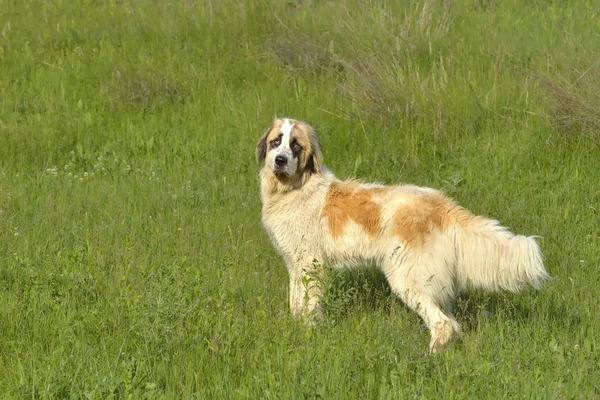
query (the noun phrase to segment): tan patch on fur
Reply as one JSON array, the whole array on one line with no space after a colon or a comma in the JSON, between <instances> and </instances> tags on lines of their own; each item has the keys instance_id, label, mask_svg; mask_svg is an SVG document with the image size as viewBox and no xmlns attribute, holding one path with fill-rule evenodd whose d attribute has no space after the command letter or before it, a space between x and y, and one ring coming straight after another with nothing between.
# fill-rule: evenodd
<instances>
[{"instance_id":1,"label":"tan patch on fur","mask_svg":"<svg viewBox=\"0 0 600 400\"><path fill-rule=\"evenodd\" d=\"M281 135L281 127L283 124L283 120L279 119L278 119L273 122L273 123L268 136L267 139L267 145L274 139L280 135Z\"/></svg>"},{"instance_id":2,"label":"tan patch on fur","mask_svg":"<svg viewBox=\"0 0 600 400\"><path fill-rule=\"evenodd\" d=\"M406 245L422 246L429 235L436 229L442 230L450 223L456 223L464 225L471 219L471 213L456 205L450 200L441 195L437 194L432 195L427 194L422 196L416 197L409 202L398 207L394 217L392 229L392 234L398 236Z\"/></svg>"},{"instance_id":3,"label":"tan patch on fur","mask_svg":"<svg viewBox=\"0 0 600 400\"><path fill-rule=\"evenodd\" d=\"M299 145L302 146L303 150L298 159L299 171L302 172L306 168L308 159L311 155L313 150L310 143L309 134L310 134L307 128L304 124L300 124L296 123L292 130L291 138L296 139Z\"/></svg>"},{"instance_id":4,"label":"tan patch on fur","mask_svg":"<svg viewBox=\"0 0 600 400\"><path fill-rule=\"evenodd\" d=\"M371 190L365 189L360 189L358 183L332 183L327 194L326 200L322 215L327 218L330 234L335 238L340 237L343 233L345 227L349 220L352 220L361 226L368 235L372 237L376 235L381 229L381 209L379 205L372 201L372 197Z\"/></svg>"}]
</instances>

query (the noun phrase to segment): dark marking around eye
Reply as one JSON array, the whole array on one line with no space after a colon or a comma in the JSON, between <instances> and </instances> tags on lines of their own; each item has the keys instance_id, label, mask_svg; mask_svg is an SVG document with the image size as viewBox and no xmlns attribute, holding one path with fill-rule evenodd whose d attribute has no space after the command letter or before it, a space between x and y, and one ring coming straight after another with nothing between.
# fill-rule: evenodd
<instances>
[{"instance_id":1,"label":"dark marking around eye","mask_svg":"<svg viewBox=\"0 0 600 400\"><path fill-rule=\"evenodd\" d=\"M270 141L269 145L271 149L273 149L277 147L281 144L281 137L282 137L281 135L276 138Z\"/></svg>"},{"instance_id":2,"label":"dark marking around eye","mask_svg":"<svg viewBox=\"0 0 600 400\"><path fill-rule=\"evenodd\" d=\"M294 153L297 153L301 151L302 150L302 146L298 143L296 139L293 139L291 143L291 148Z\"/></svg>"}]
</instances>

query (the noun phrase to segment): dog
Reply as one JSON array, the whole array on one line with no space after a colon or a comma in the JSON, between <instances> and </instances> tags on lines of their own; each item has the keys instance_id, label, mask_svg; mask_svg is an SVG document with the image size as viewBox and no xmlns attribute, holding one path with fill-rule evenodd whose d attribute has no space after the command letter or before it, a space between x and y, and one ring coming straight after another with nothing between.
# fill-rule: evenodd
<instances>
[{"instance_id":1,"label":"dog","mask_svg":"<svg viewBox=\"0 0 600 400\"><path fill-rule=\"evenodd\" d=\"M500 225L498 221L474 215L437 190L411 185L392 186L339 180L323 164L320 141L314 129L306 123L292 119L276 119L260 139L256 147L257 160L264 163L260 173L260 189L262 205L262 222L276 250L283 256L289 275L289 301L292 314L312 322L320 313L321 288L318 281L325 265L341 268L364 264L375 264L381 268L392 290L408 307L417 312L430 330L429 352L436 353L462 334L460 326L451 312L457 295L469 288L516 291L528 285L538 289L549 276L544 267L540 249L534 237L515 235Z\"/></svg>"}]
</instances>

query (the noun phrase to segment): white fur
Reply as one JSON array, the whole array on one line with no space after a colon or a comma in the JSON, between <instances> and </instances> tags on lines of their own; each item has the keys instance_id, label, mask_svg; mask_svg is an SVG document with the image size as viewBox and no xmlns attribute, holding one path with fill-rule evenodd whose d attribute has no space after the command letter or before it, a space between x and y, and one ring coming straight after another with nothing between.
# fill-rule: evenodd
<instances>
[{"instance_id":1,"label":"white fur","mask_svg":"<svg viewBox=\"0 0 600 400\"><path fill-rule=\"evenodd\" d=\"M452 307L458 293L470 287L492 290L504 289L516 291L525 285L539 286L549 276L544 268L539 247L532 237L516 236L508 231L496 221L472 215L433 189L416 187L412 185L392 186L386 193L371 196L380 209L381 230L375 235L369 235L359 223L350 219L344 227L342 236L331 236L329 222L323 214L328 192L332 184L341 182L325 167L301 180L302 185L289 190L273 190L273 160L277 152L269 150L261 174L261 196L263 203L263 223L275 247L284 258L290 277L290 305L293 315L311 317L318 315L321 289L317 283L323 263L340 268L374 262L382 269L392 289L406 304L420 315L431 331L430 352L438 352L453 338L460 336L460 326L452 315ZM415 200L429 197L443 200L449 210L445 227L432 229L421 246L416 246L394 235L394 215L398 210L418 204ZM285 119L280 131L289 138L293 125ZM376 190L383 187L377 184L360 184L359 190ZM313 149L313 154L320 154L319 149ZM305 131L315 132L309 126Z\"/></svg>"},{"instance_id":2,"label":"white fur","mask_svg":"<svg viewBox=\"0 0 600 400\"><path fill-rule=\"evenodd\" d=\"M284 119L283 123L281 127L281 131L283 134L283 138L288 140L284 141L286 142L289 142L290 134L291 136L291 131L294 125L295 124L291 124L289 119Z\"/></svg>"}]
</instances>

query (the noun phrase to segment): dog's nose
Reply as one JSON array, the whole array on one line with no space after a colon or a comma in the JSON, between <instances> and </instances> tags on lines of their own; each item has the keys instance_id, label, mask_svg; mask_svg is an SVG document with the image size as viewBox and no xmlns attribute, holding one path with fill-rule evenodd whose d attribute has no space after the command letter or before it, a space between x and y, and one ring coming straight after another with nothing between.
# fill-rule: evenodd
<instances>
[{"instance_id":1,"label":"dog's nose","mask_svg":"<svg viewBox=\"0 0 600 400\"><path fill-rule=\"evenodd\" d=\"M287 157L279 155L280 156L276 156L275 161L276 165L281 167L282 166L286 165L288 160L287 161Z\"/></svg>"}]
</instances>

